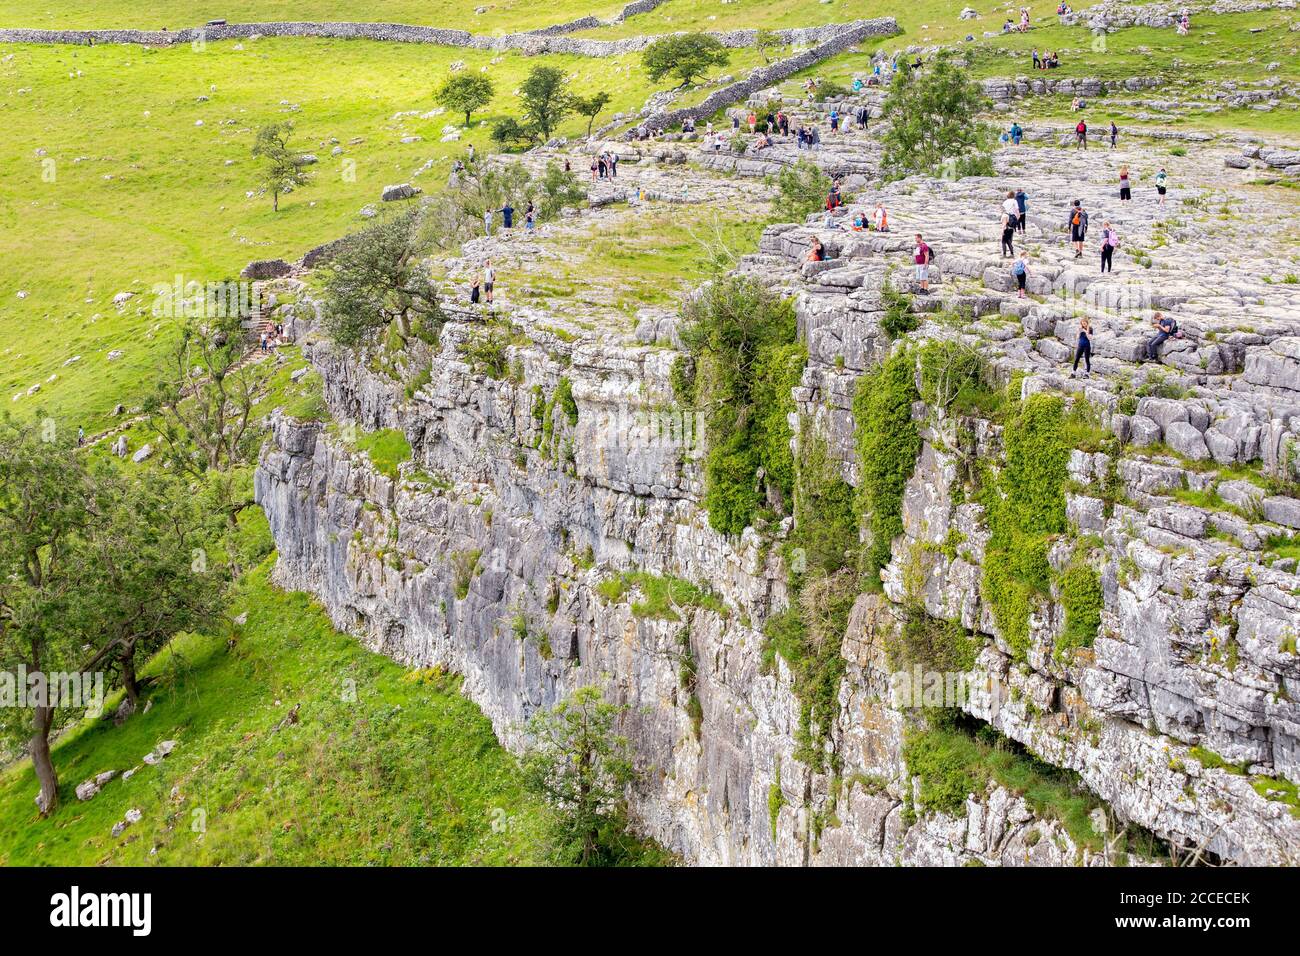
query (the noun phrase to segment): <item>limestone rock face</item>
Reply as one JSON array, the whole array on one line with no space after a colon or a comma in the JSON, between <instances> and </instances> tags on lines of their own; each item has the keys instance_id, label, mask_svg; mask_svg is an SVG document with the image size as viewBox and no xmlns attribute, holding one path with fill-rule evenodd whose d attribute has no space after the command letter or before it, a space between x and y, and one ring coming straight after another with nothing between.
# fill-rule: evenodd
<instances>
[{"instance_id":1,"label":"limestone rock face","mask_svg":"<svg viewBox=\"0 0 1300 956\"><path fill-rule=\"evenodd\" d=\"M700 423L678 407L673 385L682 332L670 310L600 312L580 300L540 305L521 290L550 230L584 230L588 217L607 225L651 202L738 204L765 188L754 178L801 158L786 142L756 160L699 147L690 166L647 161L620 168L618 188L637 203L600 202L527 241L505 236L473 240L448 272L459 280L485 258L513 264L499 290L513 324L508 373L492 377L466 359L482 317L453 301L436 345L413 341L397 375L364 351L348 355L310 329L312 303L299 299L297 333L336 421L403 430L414 453L394 479L317 424L276 416L254 480L278 547L277 583L316 594L337 626L402 663L454 669L509 748L525 747L524 721L587 683L628 706L623 723L644 781L630 797L638 827L691 861L720 864L1103 864L1116 861L1102 832L1134 823L1185 852L1234 863L1300 864L1300 816L1285 794L1300 778L1300 579L1285 542L1300 525L1300 297L1290 282L1264 282L1292 268L1283 248L1265 262L1239 231L1285 243L1292 211L1259 196L1234 196L1235 215L1171 222L1138 182L1132 206L1121 206L1084 157L1046 145L999 152L999 178L879 181L879 143L869 131L815 152L814 162L865 176L842 214L769 227L736 269L791 297L807 361L792 392L791 428L819 435L846 482L860 483L853 400L859 381L897 349L940 341L976 350L997 382L1019 387L1007 400L1050 394L1092 426L1069 452L1063 507L1068 528L1046 543L1050 579L1033 601L1023 641L1000 628L985 581L992 529L972 475L1005 466L1007 419L998 412L922 399L912 408L921 446L901 498L902 525L876 591L858 594L838 648L844 667L822 767L809 757L792 670L763 653L763 624L792 601L781 547L792 519L727 537L712 528L706 510ZM1106 806L1083 835L996 784L981 785L953 813L925 811L903 750L918 716L895 695L890 644L917 610L963 627L977 647L962 710L1044 761L1069 770ZM646 614L636 587L617 601L597 590L610 576L633 570L685 579L715 592L723 607L683 607L674 619ZM1114 274L1075 260L1063 232L1065 208L1077 197L1123 236ZM998 252L998 213L1009 181L1028 192L1029 296L1020 299ZM1069 644L1062 579L1082 553L1097 576L1100 624L1083 644ZM916 228L936 252L928 294L912 297L913 332L890 335L884 322L894 291L913 292L912 247ZM1212 192L1226 175L1222 146L1192 143L1175 190ZM1147 356L1154 310L1175 315L1184 334ZM1071 369L1081 313L1093 327L1092 375ZM896 228L884 233L847 227L881 203ZM556 410L558 391L572 397L573 415ZM806 262L815 235L828 258Z\"/></svg>"}]
</instances>

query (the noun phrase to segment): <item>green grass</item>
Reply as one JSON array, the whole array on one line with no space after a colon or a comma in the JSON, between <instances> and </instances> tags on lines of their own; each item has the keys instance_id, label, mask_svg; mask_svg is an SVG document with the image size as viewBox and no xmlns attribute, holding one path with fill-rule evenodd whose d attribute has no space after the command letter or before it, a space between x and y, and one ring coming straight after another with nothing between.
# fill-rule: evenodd
<instances>
[{"instance_id":1,"label":"green grass","mask_svg":"<svg viewBox=\"0 0 1300 956\"><path fill-rule=\"evenodd\" d=\"M1300 560L1300 535L1290 536L1278 534L1270 536L1264 543L1263 550L1274 552L1281 558L1292 558Z\"/></svg>"},{"instance_id":2,"label":"green grass","mask_svg":"<svg viewBox=\"0 0 1300 956\"><path fill-rule=\"evenodd\" d=\"M545 862L544 836L550 813L524 792L516 760L497 743L488 720L459 693L459 679L431 671L411 672L336 632L319 606L304 595L283 593L269 585L269 563L251 573L235 594L231 613L249 612L233 650L226 650L226 634L182 636L144 670L158 681L149 694L153 707L117 728L104 721L86 722L54 749L61 778L61 807L45 822L35 816L33 772L27 761L0 774L0 863L11 865L255 864L316 865L528 864ZM141 765L130 781L112 780L90 803L77 802L74 785L106 769L123 770ZM143 765L140 758L164 738L180 744L159 767ZM141 809L144 818L116 839L109 832L130 807ZM272 729L298 703L300 723L274 733ZM192 831L199 809L206 812L206 834Z\"/></svg>"},{"instance_id":3,"label":"green grass","mask_svg":"<svg viewBox=\"0 0 1300 956\"><path fill-rule=\"evenodd\" d=\"M367 0L363 7L350 0L312 0L291 3L286 0L92 0L62 0L57 11L22 0L0 1L0 26L11 27L101 29L105 28L176 29L201 25L211 19L224 18L231 23L263 22L276 20L371 21L440 26L483 33L498 33L524 31L592 14L608 19L624 6L620 0L566 0L562 10L524 0L497 0L487 5L478 0ZM481 15L475 10L487 7Z\"/></svg>"},{"instance_id":4,"label":"green grass","mask_svg":"<svg viewBox=\"0 0 1300 956\"><path fill-rule=\"evenodd\" d=\"M541 266L527 275L525 293L538 298L578 298L586 304L630 313L643 306L675 304L683 292L709 277L718 263L756 251L764 223L750 212L732 220L723 218L714 210L690 206L668 210L651 207L637 215L599 224L554 242L554 248L562 255L554 265Z\"/></svg>"},{"instance_id":5,"label":"green grass","mask_svg":"<svg viewBox=\"0 0 1300 956\"><path fill-rule=\"evenodd\" d=\"M399 466L404 462L411 461L412 449L404 433L397 429L388 428L367 432L358 430L351 445L352 450L365 453L377 471L395 481L399 476Z\"/></svg>"},{"instance_id":6,"label":"green grass","mask_svg":"<svg viewBox=\"0 0 1300 956\"><path fill-rule=\"evenodd\" d=\"M910 773L920 776L920 803L925 808L950 813L960 812L969 793L981 797L989 783L995 783L1024 798L1039 816L1059 821L1078 845L1094 850L1102 849L1103 837L1094 830L1090 818L1091 811L1103 804L1082 786L1076 774L1051 766L1020 750L990 729L983 735L974 735L955 727L939 727L907 733L904 755Z\"/></svg>"},{"instance_id":7,"label":"green grass","mask_svg":"<svg viewBox=\"0 0 1300 956\"><path fill-rule=\"evenodd\" d=\"M631 592L639 592L642 597L633 601L631 608L635 617L678 621L680 617L676 609L693 608L704 608L725 617L729 614L726 606L716 594L681 578L653 574L646 572L627 572L601 582L597 587L597 593L609 603L621 603Z\"/></svg>"},{"instance_id":8,"label":"green grass","mask_svg":"<svg viewBox=\"0 0 1300 956\"><path fill-rule=\"evenodd\" d=\"M545 63L568 70L576 86L606 88L614 97L606 114L639 108L650 89L636 58L534 57L422 45L300 39L210 43L202 53L182 48L5 46L0 81L11 94L0 98L0 119L7 132L0 145L0 254L9 265L0 276L0 392L7 407L22 412L35 408L36 398L9 399L39 382L42 407L96 432L107 424L114 403L139 401L174 327L172 320L152 316L155 285L229 278L252 259L300 256L311 247L359 227L361 206L377 202L384 185L412 181L431 191L445 182L451 159L473 141L480 153L489 147L486 127L479 125L461 142L439 142L448 115L425 119L396 113L433 110L432 90L456 59L473 71L486 67L498 85L498 99L476 122L518 112L513 90L532 67ZM285 198L275 214L268 196L245 197L256 185L256 168L249 152L257 126L288 118L296 123L295 143L318 156L314 184ZM120 312L111 301L122 290L137 294ZM564 123L565 135L585 131L585 120ZM430 158L435 164L419 179L413 173ZM105 358L112 348L125 351L119 362ZM424 137L419 143L400 143L408 134ZM330 156L336 138L345 153Z\"/></svg>"}]
</instances>

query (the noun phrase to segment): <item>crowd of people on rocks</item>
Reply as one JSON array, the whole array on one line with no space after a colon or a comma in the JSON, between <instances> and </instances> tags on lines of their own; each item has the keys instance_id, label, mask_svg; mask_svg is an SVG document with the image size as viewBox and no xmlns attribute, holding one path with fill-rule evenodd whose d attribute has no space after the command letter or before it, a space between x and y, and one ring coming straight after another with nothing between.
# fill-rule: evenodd
<instances>
[{"instance_id":1,"label":"crowd of people on rocks","mask_svg":"<svg viewBox=\"0 0 1300 956\"><path fill-rule=\"evenodd\" d=\"M590 169L592 181L605 180L612 180L617 178L617 168L620 158L618 153L608 149L604 149L592 159Z\"/></svg>"},{"instance_id":2,"label":"crowd of people on rocks","mask_svg":"<svg viewBox=\"0 0 1300 956\"><path fill-rule=\"evenodd\" d=\"M264 328L259 334L259 351L263 353L269 353L280 347L284 342L284 327L282 323L276 322L269 328Z\"/></svg>"}]
</instances>

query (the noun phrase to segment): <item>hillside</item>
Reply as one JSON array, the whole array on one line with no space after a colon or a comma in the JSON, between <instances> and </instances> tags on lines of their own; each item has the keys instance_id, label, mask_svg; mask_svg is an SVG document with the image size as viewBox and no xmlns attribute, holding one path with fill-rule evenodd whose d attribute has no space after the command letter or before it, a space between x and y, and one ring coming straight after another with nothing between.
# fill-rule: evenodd
<instances>
[{"instance_id":1,"label":"hillside","mask_svg":"<svg viewBox=\"0 0 1300 956\"><path fill-rule=\"evenodd\" d=\"M1171 4L1033 5L1027 33L1002 30L1019 5L732 2L561 5L372 3L364 19L472 34L231 35L197 43L77 34L4 36L3 30L180 30L219 15L233 24L359 19L340 3L76 4L34 14L0 3L0 221L0 383L15 421L86 428L77 460L127 480L178 482L179 497L232 506L201 546L239 564L211 627L177 635L143 665L147 709L124 720L74 719L54 745L61 805L42 818L30 760L0 770L0 863L11 865L540 865L575 862L574 846L613 841L613 863L772 866L1296 866L1300 857L1300 286L1300 20L1289 1L1194 3L1186 36ZM599 763L609 795L587 820L538 756L548 725L588 698L613 728L570 768ZM241 275L261 304L221 325L161 314L158 288ZM724 54L687 83L648 69L648 38L683 30L710 32ZM311 178L271 199L253 145L261 127L293 121L289 165ZM526 88L551 69L570 97L609 94L592 119L571 110L544 134ZM496 90L467 125L433 91L451 76L490 78ZM909 87L946 78L975 107L897 107ZM229 368L173 352L184 334L234 350ZM943 127L949 151L919 160L901 144ZM171 432L165 398L202 424ZM246 414L248 439L213 452L235 425ZM1030 56L1050 49L1062 65L1035 71ZM532 126L516 140L491 135L516 120ZM1092 226L1072 247L1076 203ZM77 785L116 772L88 801ZM792 132L760 129L780 111ZM1106 227L1114 270L1098 263ZM11 587L27 555L7 556ZM616 152L617 176L595 173Z\"/></svg>"}]
</instances>

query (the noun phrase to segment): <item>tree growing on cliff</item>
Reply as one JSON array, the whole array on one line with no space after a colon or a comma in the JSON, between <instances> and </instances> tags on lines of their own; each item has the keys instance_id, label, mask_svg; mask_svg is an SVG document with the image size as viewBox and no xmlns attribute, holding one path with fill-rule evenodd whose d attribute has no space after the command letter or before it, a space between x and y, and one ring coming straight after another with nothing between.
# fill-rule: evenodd
<instances>
[{"instance_id":1,"label":"tree growing on cliff","mask_svg":"<svg viewBox=\"0 0 1300 956\"><path fill-rule=\"evenodd\" d=\"M584 865L610 865L624 856L625 793L636 777L627 740L615 732L616 722L628 708L606 702L596 686L580 687L551 710L537 713L527 726L533 741L522 762L528 787L559 810L556 835L557 851L562 859Z\"/></svg>"},{"instance_id":2,"label":"tree growing on cliff","mask_svg":"<svg viewBox=\"0 0 1300 956\"><path fill-rule=\"evenodd\" d=\"M448 78L435 93L435 101L447 109L464 115L466 128L470 125L472 114L488 105L495 96L495 88L490 78L485 75L476 73L458 73Z\"/></svg>"},{"instance_id":3,"label":"tree growing on cliff","mask_svg":"<svg viewBox=\"0 0 1300 956\"><path fill-rule=\"evenodd\" d=\"M587 136L590 137L596 116L607 106L611 99L610 93L601 90L589 97L580 97L576 96L573 98L574 112L588 119Z\"/></svg>"},{"instance_id":4,"label":"tree growing on cliff","mask_svg":"<svg viewBox=\"0 0 1300 956\"><path fill-rule=\"evenodd\" d=\"M395 323L402 337L411 335L417 322L423 335L435 335L444 321L437 290L424 261L426 243L422 237L422 214L419 207L413 207L381 219L362 231L349 237L324 268L325 326L338 343L349 346L360 344L370 333Z\"/></svg>"},{"instance_id":5,"label":"tree growing on cliff","mask_svg":"<svg viewBox=\"0 0 1300 956\"><path fill-rule=\"evenodd\" d=\"M832 185L831 178L810 160L801 159L792 167L783 167L777 177L777 195L773 201L773 211L779 222L802 222L805 217L823 208Z\"/></svg>"},{"instance_id":6,"label":"tree growing on cliff","mask_svg":"<svg viewBox=\"0 0 1300 956\"><path fill-rule=\"evenodd\" d=\"M143 406L165 447L164 452L177 471L199 478L211 470L225 470L251 460L257 438L252 425L255 407L269 389L262 368L243 363L245 342L242 317L236 313L217 317L187 319L165 358L164 371Z\"/></svg>"},{"instance_id":7,"label":"tree growing on cliff","mask_svg":"<svg viewBox=\"0 0 1300 956\"><path fill-rule=\"evenodd\" d=\"M271 192L273 199L273 209L278 212L278 201L280 196L308 184L311 180L302 155L290 147L289 142L294 128L291 120L264 126L258 130L252 152L253 157L260 161L260 189Z\"/></svg>"},{"instance_id":8,"label":"tree growing on cliff","mask_svg":"<svg viewBox=\"0 0 1300 956\"><path fill-rule=\"evenodd\" d=\"M563 71L555 67L539 66L533 68L520 87L519 94L526 121L536 127L544 141L549 140L552 133L565 116L573 111L573 98L568 90L566 77Z\"/></svg>"},{"instance_id":9,"label":"tree growing on cliff","mask_svg":"<svg viewBox=\"0 0 1300 956\"><path fill-rule=\"evenodd\" d=\"M997 135L991 125L975 120L976 115L990 106L981 88L954 62L951 51L943 50L935 55L923 73L904 64L892 82L882 110L889 127L883 141L882 167L888 179L897 179L919 173L955 178L971 175L992 175L991 154Z\"/></svg>"},{"instance_id":10,"label":"tree growing on cliff","mask_svg":"<svg viewBox=\"0 0 1300 956\"><path fill-rule=\"evenodd\" d=\"M712 68L724 66L729 62L730 54L727 48L716 38L700 32L667 36L653 42L643 51L642 62L651 81L656 82L668 75L678 78L682 87L689 85Z\"/></svg>"}]
</instances>

